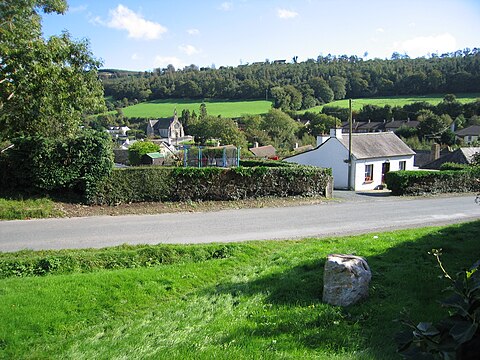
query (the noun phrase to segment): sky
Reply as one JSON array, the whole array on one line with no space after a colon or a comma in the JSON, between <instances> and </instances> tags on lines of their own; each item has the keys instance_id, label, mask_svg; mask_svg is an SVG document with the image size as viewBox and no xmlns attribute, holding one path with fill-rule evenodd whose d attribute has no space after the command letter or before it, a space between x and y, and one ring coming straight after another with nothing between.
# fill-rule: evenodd
<instances>
[{"instance_id":1,"label":"sky","mask_svg":"<svg viewBox=\"0 0 480 360\"><path fill-rule=\"evenodd\" d=\"M355 55L365 59L380 58L390 58L393 52L408 55L412 58L455 51L459 49L480 47L480 0L226 0L68 0L69 10L65 15L49 14L43 16L43 29L45 37L57 35L66 30L77 40L88 38L93 55L103 62L103 68L145 71L166 67L171 63L177 70L193 64L199 67L235 66L268 60L286 60L290 63L295 55L300 62L316 58L320 55Z\"/></svg>"}]
</instances>

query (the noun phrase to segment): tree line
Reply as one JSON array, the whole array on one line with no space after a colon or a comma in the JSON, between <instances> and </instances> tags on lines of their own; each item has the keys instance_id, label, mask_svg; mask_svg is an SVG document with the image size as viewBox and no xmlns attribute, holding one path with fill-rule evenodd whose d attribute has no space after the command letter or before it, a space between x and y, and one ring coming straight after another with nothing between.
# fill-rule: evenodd
<instances>
[{"instance_id":1,"label":"tree line","mask_svg":"<svg viewBox=\"0 0 480 360\"><path fill-rule=\"evenodd\" d=\"M136 73L112 70L100 71L106 96L112 96L115 100L131 102L173 98L203 99L208 98L237 100L254 99L265 99L273 101L275 107L284 110L299 110L345 98L356 98L378 96L409 95L420 95L432 93L480 92L480 49L474 48L445 54L413 59L394 53L390 59L379 59L365 60L356 56L318 56L317 60L311 59L304 62L278 63L268 61L234 67L205 67L201 68L191 65L179 70L170 65L153 71Z\"/></svg>"}]
</instances>

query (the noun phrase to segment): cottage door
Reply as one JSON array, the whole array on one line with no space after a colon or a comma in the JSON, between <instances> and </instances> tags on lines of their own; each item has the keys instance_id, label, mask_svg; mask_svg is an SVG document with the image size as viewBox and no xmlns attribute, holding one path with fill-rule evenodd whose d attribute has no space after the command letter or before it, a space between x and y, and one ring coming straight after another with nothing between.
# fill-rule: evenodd
<instances>
[{"instance_id":1,"label":"cottage door","mask_svg":"<svg viewBox=\"0 0 480 360\"><path fill-rule=\"evenodd\" d=\"M382 164L382 184L386 183L385 182L385 174L390 171L390 162L387 161Z\"/></svg>"}]
</instances>

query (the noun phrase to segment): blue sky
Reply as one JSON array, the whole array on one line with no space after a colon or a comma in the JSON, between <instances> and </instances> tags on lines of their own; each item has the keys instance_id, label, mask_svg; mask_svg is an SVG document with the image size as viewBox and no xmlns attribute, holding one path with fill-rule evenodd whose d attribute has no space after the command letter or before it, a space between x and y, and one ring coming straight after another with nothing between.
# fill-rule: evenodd
<instances>
[{"instance_id":1,"label":"blue sky","mask_svg":"<svg viewBox=\"0 0 480 360\"><path fill-rule=\"evenodd\" d=\"M144 71L173 64L177 69L192 64L199 66L233 66L260 61L282 59L289 61L296 55L301 62L322 55L355 55L365 58L389 58L393 52L405 53L412 57L424 56L433 53L444 53L466 48L480 47L480 0L306 0L190 0L69 0L69 11L64 15L45 15L43 23L44 36L48 36L68 30L75 39L88 38L95 57L102 60L105 68L112 68Z\"/></svg>"}]
</instances>

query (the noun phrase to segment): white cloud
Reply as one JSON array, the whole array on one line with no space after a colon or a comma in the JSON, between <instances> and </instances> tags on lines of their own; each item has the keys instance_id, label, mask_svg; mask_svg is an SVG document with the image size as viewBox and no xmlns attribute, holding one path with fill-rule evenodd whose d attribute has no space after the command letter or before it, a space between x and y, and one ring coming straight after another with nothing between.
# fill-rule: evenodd
<instances>
[{"instance_id":1,"label":"white cloud","mask_svg":"<svg viewBox=\"0 0 480 360\"><path fill-rule=\"evenodd\" d=\"M399 43L399 42L394 43L392 52L396 51L400 53L407 53L411 57L419 57L424 56L428 54L435 53L444 53L454 51L457 49L456 40L450 33L446 33L441 35L433 36L422 36L407 40Z\"/></svg>"},{"instance_id":2,"label":"white cloud","mask_svg":"<svg viewBox=\"0 0 480 360\"><path fill-rule=\"evenodd\" d=\"M134 53L133 55L132 53L131 59L134 60L141 60L142 58L141 56L136 53Z\"/></svg>"},{"instance_id":3,"label":"white cloud","mask_svg":"<svg viewBox=\"0 0 480 360\"><path fill-rule=\"evenodd\" d=\"M173 65L176 69L182 69L186 66L187 66L185 62L184 62L180 59L176 57L165 57L159 55L155 57L154 62L154 67L159 68L166 68L169 64Z\"/></svg>"},{"instance_id":4,"label":"white cloud","mask_svg":"<svg viewBox=\"0 0 480 360\"><path fill-rule=\"evenodd\" d=\"M128 38L152 40L160 38L161 35L167 31L167 28L157 23L146 20L139 14L120 4L117 8L109 11L110 18L108 22L98 21L101 23L111 28L123 30L128 30Z\"/></svg>"},{"instance_id":5,"label":"white cloud","mask_svg":"<svg viewBox=\"0 0 480 360\"><path fill-rule=\"evenodd\" d=\"M200 31L198 29L192 28L193 29L188 29L187 32L189 35L195 36L200 35Z\"/></svg>"},{"instance_id":6,"label":"white cloud","mask_svg":"<svg viewBox=\"0 0 480 360\"><path fill-rule=\"evenodd\" d=\"M297 17L299 15L297 12L285 9L277 9L277 16L282 19L289 19Z\"/></svg>"},{"instance_id":7,"label":"white cloud","mask_svg":"<svg viewBox=\"0 0 480 360\"><path fill-rule=\"evenodd\" d=\"M233 3L231 2L224 2L220 5L219 9L225 11L229 11L233 10Z\"/></svg>"},{"instance_id":8,"label":"white cloud","mask_svg":"<svg viewBox=\"0 0 480 360\"><path fill-rule=\"evenodd\" d=\"M192 45L181 45L177 48L179 48L179 50L186 54L190 56L201 52Z\"/></svg>"},{"instance_id":9,"label":"white cloud","mask_svg":"<svg viewBox=\"0 0 480 360\"><path fill-rule=\"evenodd\" d=\"M385 30L382 28L377 28L375 31L379 33L383 33Z\"/></svg>"}]
</instances>

